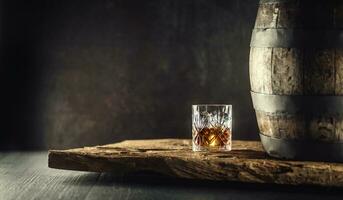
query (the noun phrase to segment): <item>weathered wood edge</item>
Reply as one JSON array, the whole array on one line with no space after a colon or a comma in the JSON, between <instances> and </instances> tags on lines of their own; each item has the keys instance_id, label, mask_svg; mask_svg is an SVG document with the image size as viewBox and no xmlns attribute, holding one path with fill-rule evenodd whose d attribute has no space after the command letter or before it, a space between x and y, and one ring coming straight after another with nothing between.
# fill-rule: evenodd
<instances>
[{"instance_id":1,"label":"weathered wood edge","mask_svg":"<svg viewBox=\"0 0 343 200\"><path fill-rule=\"evenodd\" d=\"M156 155L143 157L126 155L118 157L106 155L92 155L80 152L83 148L68 150L53 150L49 151L49 167L60 169L100 172L110 172L116 175L123 175L130 173L144 171L150 171L159 173L163 175L180 178L209 180L234 181L256 183L289 184L287 185L315 185L326 186L343 187L343 164L335 163L312 162L266 159L238 158L237 157L221 159L222 158L214 158L204 159L204 157L183 157L178 155L172 156L170 155L166 156Z\"/></svg>"}]
</instances>

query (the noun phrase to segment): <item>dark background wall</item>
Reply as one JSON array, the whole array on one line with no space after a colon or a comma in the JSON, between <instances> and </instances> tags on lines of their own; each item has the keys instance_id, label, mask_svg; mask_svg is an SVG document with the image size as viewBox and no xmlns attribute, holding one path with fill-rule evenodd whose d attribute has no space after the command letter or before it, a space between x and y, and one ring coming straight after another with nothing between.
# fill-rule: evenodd
<instances>
[{"instance_id":1,"label":"dark background wall","mask_svg":"<svg viewBox=\"0 0 343 200\"><path fill-rule=\"evenodd\" d=\"M248 64L250 36L257 10L258 0L70 0L54 0L50 1L34 0L2 0L1 5L0 31L1 67L1 98L2 112L0 144L2 149L63 148L108 143L125 139L144 138L190 137L191 121L191 104L204 103L225 103L234 104L233 139L258 139L257 128L249 92Z\"/></svg>"}]
</instances>

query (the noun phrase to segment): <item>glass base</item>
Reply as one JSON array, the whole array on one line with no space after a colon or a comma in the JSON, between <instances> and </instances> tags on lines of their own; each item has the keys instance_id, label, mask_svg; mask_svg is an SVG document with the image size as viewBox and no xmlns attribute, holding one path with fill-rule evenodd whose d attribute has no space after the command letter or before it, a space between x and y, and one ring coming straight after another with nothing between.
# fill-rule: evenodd
<instances>
[{"instance_id":1,"label":"glass base","mask_svg":"<svg viewBox=\"0 0 343 200\"><path fill-rule=\"evenodd\" d=\"M231 151L231 149L232 149L230 144L228 144L224 146L219 146L221 147L217 146L213 147L207 146L201 146L193 144L192 146L192 150L195 152L210 152L227 151Z\"/></svg>"}]
</instances>

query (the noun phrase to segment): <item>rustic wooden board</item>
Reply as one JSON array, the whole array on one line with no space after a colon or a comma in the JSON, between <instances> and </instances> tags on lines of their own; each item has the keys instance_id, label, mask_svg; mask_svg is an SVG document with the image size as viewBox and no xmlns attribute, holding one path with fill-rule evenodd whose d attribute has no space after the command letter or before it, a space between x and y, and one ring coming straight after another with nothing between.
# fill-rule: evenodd
<instances>
[{"instance_id":1,"label":"rustic wooden board","mask_svg":"<svg viewBox=\"0 0 343 200\"><path fill-rule=\"evenodd\" d=\"M53 150L49 151L49 167L53 168L75 170L99 172L111 172L117 175L121 175L135 172L148 171L160 173L168 176L181 178L211 180L234 181L260 183L268 183L298 185L315 185L343 187L343 164L335 163L280 160L269 158L263 150L260 142L250 141L233 141L233 150L230 152L191 152L190 140L176 139L155 139L153 140L131 140L107 145L66 150Z\"/></svg>"},{"instance_id":2,"label":"rustic wooden board","mask_svg":"<svg viewBox=\"0 0 343 200\"><path fill-rule=\"evenodd\" d=\"M271 199L284 200L341 200L343 192L342 188L308 187L290 186L280 187L280 185L248 184L241 184L234 182L199 181L187 179L180 179L158 178L148 177L144 174L135 176L117 178L114 174L108 173L92 173L52 169L48 168L47 163L47 152L0 152L0 200L53 200L62 199L83 200L134 200L147 199L151 200L168 199L180 199L184 200L189 199L208 199L225 200L229 199L250 200L267 200Z\"/></svg>"}]
</instances>

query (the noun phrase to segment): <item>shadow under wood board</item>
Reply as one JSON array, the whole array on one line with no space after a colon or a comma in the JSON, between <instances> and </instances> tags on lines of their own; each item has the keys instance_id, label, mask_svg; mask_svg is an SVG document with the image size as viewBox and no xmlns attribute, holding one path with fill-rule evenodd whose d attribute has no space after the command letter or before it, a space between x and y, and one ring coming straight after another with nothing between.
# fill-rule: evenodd
<instances>
[{"instance_id":1,"label":"shadow under wood board","mask_svg":"<svg viewBox=\"0 0 343 200\"><path fill-rule=\"evenodd\" d=\"M140 172L153 172L172 177L190 179L210 180L219 181L234 181L256 183L280 184L295 185L311 185L343 187L343 163L336 163L305 161L301 161L279 160L268 157L264 151L260 142L254 141L233 141L233 147L231 152L192 152L191 147L191 141L184 139L152 139L148 140L129 140L118 143L100 146L88 147L66 150L49 150L49 167L58 169L75 170L97 172L110 172L116 175L122 175Z\"/></svg>"}]
</instances>

